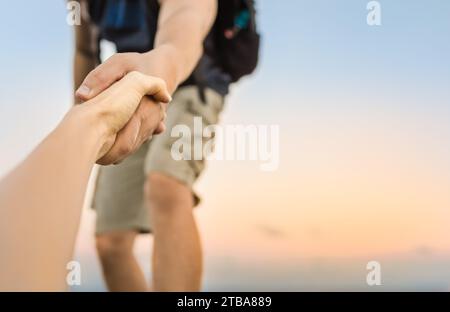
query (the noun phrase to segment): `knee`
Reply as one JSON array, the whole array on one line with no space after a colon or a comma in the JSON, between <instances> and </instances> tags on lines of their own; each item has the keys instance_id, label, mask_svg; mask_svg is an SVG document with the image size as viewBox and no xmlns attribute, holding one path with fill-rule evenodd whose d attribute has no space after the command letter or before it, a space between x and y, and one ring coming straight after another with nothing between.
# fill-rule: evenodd
<instances>
[{"instance_id":1,"label":"knee","mask_svg":"<svg viewBox=\"0 0 450 312\"><path fill-rule=\"evenodd\" d=\"M134 235L136 234L120 233L108 233L106 234L100 234L96 236L96 248L101 261L106 261L116 259L124 255L127 255L133 251Z\"/></svg>"},{"instance_id":2,"label":"knee","mask_svg":"<svg viewBox=\"0 0 450 312\"><path fill-rule=\"evenodd\" d=\"M163 213L165 214L187 209L192 208L193 204L192 192L191 192L190 188L173 178L159 173L152 173L147 178L145 186L145 193L146 199L149 204L152 213Z\"/></svg>"}]
</instances>

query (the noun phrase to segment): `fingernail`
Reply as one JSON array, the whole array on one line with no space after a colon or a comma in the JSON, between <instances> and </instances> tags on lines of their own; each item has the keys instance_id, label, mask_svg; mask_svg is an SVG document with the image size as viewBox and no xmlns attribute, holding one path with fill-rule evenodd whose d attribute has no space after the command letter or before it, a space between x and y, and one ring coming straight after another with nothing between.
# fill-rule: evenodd
<instances>
[{"instance_id":1,"label":"fingernail","mask_svg":"<svg viewBox=\"0 0 450 312\"><path fill-rule=\"evenodd\" d=\"M173 101L172 100L172 98L169 94L168 101L169 102Z\"/></svg>"},{"instance_id":2,"label":"fingernail","mask_svg":"<svg viewBox=\"0 0 450 312\"><path fill-rule=\"evenodd\" d=\"M90 88L85 85L81 85L77 90L76 93L79 95L86 97L88 97L91 90L90 89Z\"/></svg>"}]
</instances>

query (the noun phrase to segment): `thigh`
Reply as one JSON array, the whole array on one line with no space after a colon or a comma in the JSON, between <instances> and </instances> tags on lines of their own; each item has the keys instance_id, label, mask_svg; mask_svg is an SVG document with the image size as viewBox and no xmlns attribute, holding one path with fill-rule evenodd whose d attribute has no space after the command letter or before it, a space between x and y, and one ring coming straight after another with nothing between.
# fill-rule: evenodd
<instances>
[{"instance_id":1,"label":"thigh","mask_svg":"<svg viewBox=\"0 0 450 312\"><path fill-rule=\"evenodd\" d=\"M170 177L174 178L190 188L193 192L195 204L200 200L196 193L192 190L192 186L204 169L205 165L205 159L201 159L177 160L173 158L171 151L173 144L181 138L172 135L172 129L178 125L184 125L188 127L193 137L186 143L191 145L191 151L195 150L193 146L195 140L194 136L202 136L202 133L197 133L194 130L194 118L197 117L201 119L202 128L217 123L224 104L222 96L210 89L205 89L205 103L200 98L197 87L182 87L174 95L168 110L166 124L167 128L165 132L154 137L145 160L145 170L146 174L157 172L163 173ZM203 142L207 142L208 138L203 138Z\"/></svg>"}]
</instances>

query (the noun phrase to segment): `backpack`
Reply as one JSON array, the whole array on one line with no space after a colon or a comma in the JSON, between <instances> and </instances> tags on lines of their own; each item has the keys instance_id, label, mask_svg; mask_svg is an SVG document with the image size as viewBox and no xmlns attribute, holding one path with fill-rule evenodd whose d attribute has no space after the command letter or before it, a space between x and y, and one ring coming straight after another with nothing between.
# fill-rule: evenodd
<instances>
[{"instance_id":1,"label":"backpack","mask_svg":"<svg viewBox=\"0 0 450 312\"><path fill-rule=\"evenodd\" d=\"M213 29L216 46L216 52L224 71L230 75L233 83L244 76L252 73L256 68L258 61L260 42L260 36L257 31L256 22L256 13L254 4L254 0L218 0L218 14ZM234 33L230 37L230 31L234 31Z\"/></svg>"},{"instance_id":2,"label":"backpack","mask_svg":"<svg viewBox=\"0 0 450 312\"><path fill-rule=\"evenodd\" d=\"M205 52L217 62L224 72L230 76L231 82L236 82L242 77L253 72L257 66L259 53L260 39L256 26L256 16L254 0L218 0L218 13L213 26L205 41ZM158 0L97 0L89 2L89 11L92 21L99 27L102 37L116 43L118 52L127 51L144 52L153 47L153 41L157 26L157 18L159 11L159 5ZM113 9L115 15L109 17L108 12ZM208 40L212 40L214 48L210 48ZM193 73L194 76L201 76L202 72ZM197 81L201 83L201 77Z\"/></svg>"}]
</instances>

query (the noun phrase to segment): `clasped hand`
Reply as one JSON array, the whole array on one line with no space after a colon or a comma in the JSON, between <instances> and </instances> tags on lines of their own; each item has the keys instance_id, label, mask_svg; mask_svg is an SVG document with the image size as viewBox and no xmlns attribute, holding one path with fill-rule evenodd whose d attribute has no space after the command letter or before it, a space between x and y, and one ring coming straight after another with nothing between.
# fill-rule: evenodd
<instances>
[{"instance_id":1,"label":"clasped hand","mask_svg":"<svg viewBox=\"0 0 450 312\"><path fill-rule=\"evenodd\" d=\"M132 76L134 82L128 84L121 90L117 89L116 96L130 100L129 96L127 92L138 84L142 87L143 82L146 81L147 87L154 86L158 89L152 89L153 93L148 96L141 97L139 104L125 125L114 135L109 137L102 150L103 156L98 159L97 163L102 165L117 164L133 153L146 141L154 134L162 133L165 127L163 122L165 118L165 111L166 105L171 99L165 82L160 79L156 78L147 79L137 75L136 72L146 73L147 71L140 67L144 63L140 54L136 53L121 53L111 57L105 62L89 73L75 94L78 101L83 102L93 99L106 90L117 81L122 81L124 78L129 77L129 73L134 72ZM116 102L115 96L110 96L107 102L110 101Z\"/></svg>"},{"instance_id":2,"label":"clasped hand","mask_svg":"<svg viewBox=\"0 0 450 312\"><path fill-rule=\"evenodd\" d=\"M162 103L168 103L171 99L165 83L162 79L156 77L148 76L136 71L132 71L100 93L93 95L91 99L74 107L73 114L77 114L81 118L93 120L97 129L101 132L102 146L99 152L97 163L106 165L119 162L138 148L147 139L153 134L165 116L165 111L162 107Z\"/></svg>"}]
</instances>

